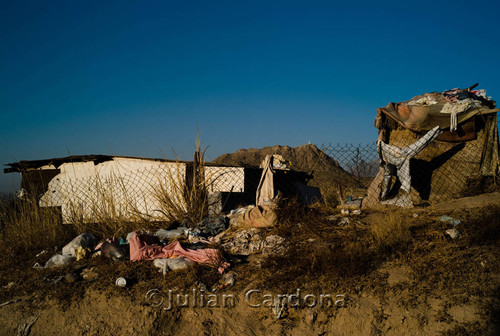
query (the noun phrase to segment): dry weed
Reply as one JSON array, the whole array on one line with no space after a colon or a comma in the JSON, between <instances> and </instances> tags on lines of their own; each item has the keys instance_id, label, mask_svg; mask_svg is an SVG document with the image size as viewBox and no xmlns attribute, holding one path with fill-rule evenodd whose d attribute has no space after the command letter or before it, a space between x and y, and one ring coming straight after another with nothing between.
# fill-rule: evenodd
<instances>
[{"instance_id":1,"label":"dry weed","mask_svg":"<svg viewBox=\"0 0 500 336\"><path fill-rule=\"evenodd\" d=\"M184 170L179 163L173 171L169 170L165 177L158 181L158 186L154 191L154 197L160 205L160 209L158 209L169 222L184 222L189 226L195 225L202 221L208 214L209 203L208 199L209 181L216 181L212 176L206 176L205 171L205 162L204 157L205 151L201 151L201 145L199 135L198 136L195 153L192 167L186 166Z\"/></svg>"},{"instance_id":2,"label":"dry weed","mask_svg":"<svg viewBox=\"0 0 500 336\"><path fill-rule=\"evenodd\" d=\"M0 232L0 246L4 249L19 250L27 250L33 247L37 249L57 245L73 236L74 232L70 226L63 225L61 220L60 213L57 208L40 208L37 203L37 198L30 197L25 200L4 201L0 202L0 222L3 224Z\"/></svg>"},{"instance_id":3,"label":"dry weed","mask_svg":"<svg viewBox=\"0 0 500 336\"><path fill-rule=\"evenodd\" d=\"M407 244L412 238L408 223L406 223L402 213L389 212L384 216L379 218L371 224L371 228L375 241L379 248L384 249L392 249Z\"/></svg>"}]
</instances>

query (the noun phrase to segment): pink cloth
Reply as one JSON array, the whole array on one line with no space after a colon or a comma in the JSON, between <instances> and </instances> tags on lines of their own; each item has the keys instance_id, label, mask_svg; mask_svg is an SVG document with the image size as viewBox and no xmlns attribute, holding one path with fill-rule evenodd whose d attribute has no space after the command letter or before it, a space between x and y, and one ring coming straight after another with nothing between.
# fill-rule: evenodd
<instances>
[{"instance_id":1,"label":"pink cloth","mask_svg":"<svg viewBox=\"0 0 500 336\"><path fill-rule=\"evenodd\" d=\"M217 267L219 272L223 273L225 269L229 267L229 263L223 261L218 250L210 248L202 249L198 250L184 249L178 241L175 241L164 247L156 244L148 245L134 232L129 240L130 248L130 261L151 260L162 258L169 258L183 256L198 263L210 264Z\"/></svg>"}]
</instances>

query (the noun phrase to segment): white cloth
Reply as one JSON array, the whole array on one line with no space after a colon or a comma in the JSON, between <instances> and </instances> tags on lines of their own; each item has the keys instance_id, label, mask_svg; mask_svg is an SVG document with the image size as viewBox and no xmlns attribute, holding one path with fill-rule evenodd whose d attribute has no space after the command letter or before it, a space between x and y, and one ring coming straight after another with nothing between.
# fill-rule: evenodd
<instances>
[{"instance_id":1,"label":"white cloth","mask_svg":"<svg viewBox=\"0 0 500 336\"><path fill-rule=\"evenodd\" d=\"M263 167L263 170L256 194L256 205L267 204L273 200L274 196L274 178L273 159L273 155L267 155L261 167Z\"/></svg>"},{"instance_id":2,"label":"white cloth","mask_svg":"<svg viewBox=\"0 0 500 336\"><path fill-rule=\"evenodd\" d=\"M384 188L381 197L384 198L388 193L392 176L397 176L397 177L401 183L401 188L408 193L409 193L411 186L410 163L410 159L416 155L438 136L443 132L436 126L416 142L406 148L402 148L387 144L380 140L377 144L379 152L379 156L382 165L385 171L384 176Z\"/></svg>"}]
</instances>

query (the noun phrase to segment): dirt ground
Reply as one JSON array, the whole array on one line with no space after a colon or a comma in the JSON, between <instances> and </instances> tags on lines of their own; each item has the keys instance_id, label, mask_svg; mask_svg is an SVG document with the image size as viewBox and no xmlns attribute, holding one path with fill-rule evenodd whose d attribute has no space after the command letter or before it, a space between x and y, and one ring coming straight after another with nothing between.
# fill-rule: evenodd
<instances>
[{"instance_id":1,"label":"dirt ground","mask_svg":"<svg viewBox=\"0 0 500 336\"><path fill-rule=\"evenodd\" d=\"M49 252L37 257L38 251L29 251L21 255L13 253L2 256L0 274L0 335L100 335L104 334L203 335L494 335L500 334L500 193L495 193L461 199L425 208L402 209L386 208L364 212L359 216L348 217L348 224L335 212L319 209L302 209L281 214L279 226L262 230L264 234L282 236L288 249L284 255L268 256L258 255L232 260L236 283L212 293L207 291L219 282L220 276L214 269L203 266L162 274L149 262L116 262L99 258L86 259L67 267L42 270L32 269L33 263L46 261L56 247L51 247ZM279 310L268 298L283 294L288 305ZM96 279L72 278L86 269L96 272ZM439 220L443 214L462 221L457 225ZM116 287L115 279L120 276L128 279L127 287ZM454 227L460 235L455 240L444 232ZM175 295L188 299L187 308ZM332 300L319 303L321 295Z\"/></svg>"}]
</instances>

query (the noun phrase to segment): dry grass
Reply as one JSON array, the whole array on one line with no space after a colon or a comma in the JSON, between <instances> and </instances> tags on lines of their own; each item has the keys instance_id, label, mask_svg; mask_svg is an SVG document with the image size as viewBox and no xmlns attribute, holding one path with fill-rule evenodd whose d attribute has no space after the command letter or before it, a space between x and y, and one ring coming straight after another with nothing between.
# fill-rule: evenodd
<instances>
[{"instance_id":1,"label":"dry grass","mask_svg":"<svg viewBox=\"0 0 500 336\"><path fill-rule=\"evenodd\" d=\"M371 229L375 238L375 240L379 247L383 249L392 249L407 244L412 238L408 221L403 216L402 212L390 212L383 216L372 222Z\"/></svg>"},{"instance_id":2,"label":"dry grass","mask_svg":"<svg viewBox=\"0 0 500 336\"><path fill-rule=\"evenodd\" d=\"M71 226L62 224L58 210L54 208L40 208L35 198L32 197L26 200L4 201L0 202L0 221L2 225L0 232L0 245L2 249L11 250L23 250L43 248L60 244L73 236L75 232Z\"/></svg>"},{"instance_id":3,"label":"dry grass","mask_svg":"<svg viewBox=\"0 0 500 336\"><path fill-rule=\"evenodd\" d=\"M357 228L353 225L345 226L339 226L336 221L327 220L332 211L325 207L308 207L293 201L279 208L278 212L279 218L279 225L268 233L275 234L285 237L288 250L286 255L269 257L264 260L261 268L257 271L260 275L258 282L264 288L280 291L292 291L296 288L315 290L335 290L339 288L346 288L354 283L359 283L379 265L385 260L386 256L376 252L372 243L373 237L368 228Z\"/></svg>"},{"instance_id":4,"label":"dry grass","mask_svg":"<svg viewBox=\"0 0 500 336\"><path fill-rule=\"evenodd\" d=\"M297 288L314 293L328 292L343 293L351 297L372 292L383 297L400 295L403 288L409 292L408 296L401 296L402 304L409 310L418 305L422 297L445 297L449 304L459 305L481 301L489 315L485 316L491 325L498 325L498 310L494 310L491 305L498 304L498 288L491 282L499 268L498 256L500 208L490 207L458 216L464 223L459 229L461 233L460 239L452 240L443 233L450 225L437 220L435 215L424 215L414 218L408 212L400 211L382 213L368 224L355 224L353 220L348 226L339 226L337 221L328 220L333 210L319 206L312 208L293 201L282 204L278 210L280 221L276 227L262 230L268 234L277 234L286 238L286 244L289 249L286 255L265 258L260 267L252 263L238 265L235 270L238 279L231 291L243 290L251 282L256 288L284 293L292 293ZM119 276L123 276L132 282L126 295L142 302L145 292L151 288L187 290L199 282L211 287L221 277L214 268L198 265L187 270L172 272L163 277L151 263L137 263L129 262L115 263L100 259L91 259L80 261L88 267L98 267L99 281L71 283L62 282L55 286L41 280L41 274L49 276L63 275L72 270L72 266L64 269L31 270L34 260L34 252L21 255L21 262L1 260L0 275L4 284L12 280L19 284L14 295L35 293L55 298L64 304L73 304L89 288L98 290L110 296L124 295L123 290L112 283ZM386 277L380 270L386 269L387 265L403 265L409 269L410 282L388 287ZM452 331L460 334L481 334L482 327L462 325ZM0 297L6 302L14 293L5 291L0 293Z\"/></svg>"},{"instance_id":5,"label":"dry grass","mask_svg":"<svg viewBox=\"0 0 500 336\"><path fill-rule=\"evenodd\" d=\"M160 207L157 211L161 212L168 222L187 222L187 224L192 226L200 222L207 215L208 209L207 187L204 175L204 166L203 155L201 155L199 162L194 164L193 171L193 175L190 181L185 178L184 170L179 165L173 172L169 171L165 178L158 181L157 188L154 190L153 195Z\"/></svg>"},{"instance_id":6,"label":"dry grass","mask_svg":"<svg viewBox=\"0 0 500 336\"><path fill-rule=\"evenodd\" d=\"M76 235L83 232L90 232L99 238L115 236L124 236L129 232L141 229L155 230L159 228L168 228L170 224L184 222L192 227L202 221L207 215L209 205L207 194L208 187L207 182L216 180L205 174L204 151L200 151L200 142L198 138L192 171L186 172L190 167L178 162L172 169L168 168L159 180L152 183L149 190L153 195L135 194L128 189L123 177L115 174L103 176L96 175L89 183L74 182L62 197L51 199L50 195L44 195L40 198L35 195L28 195L29 199L1 203L0 222L0 243L3 248L9 247L27 249L57 245L61 246L69 241ZM157 202L151 206L151 197ZM60 204L64 204L65 210L61 211ZM155 211L159 214L152 216Z\"/></svg>"}]
</instances>

